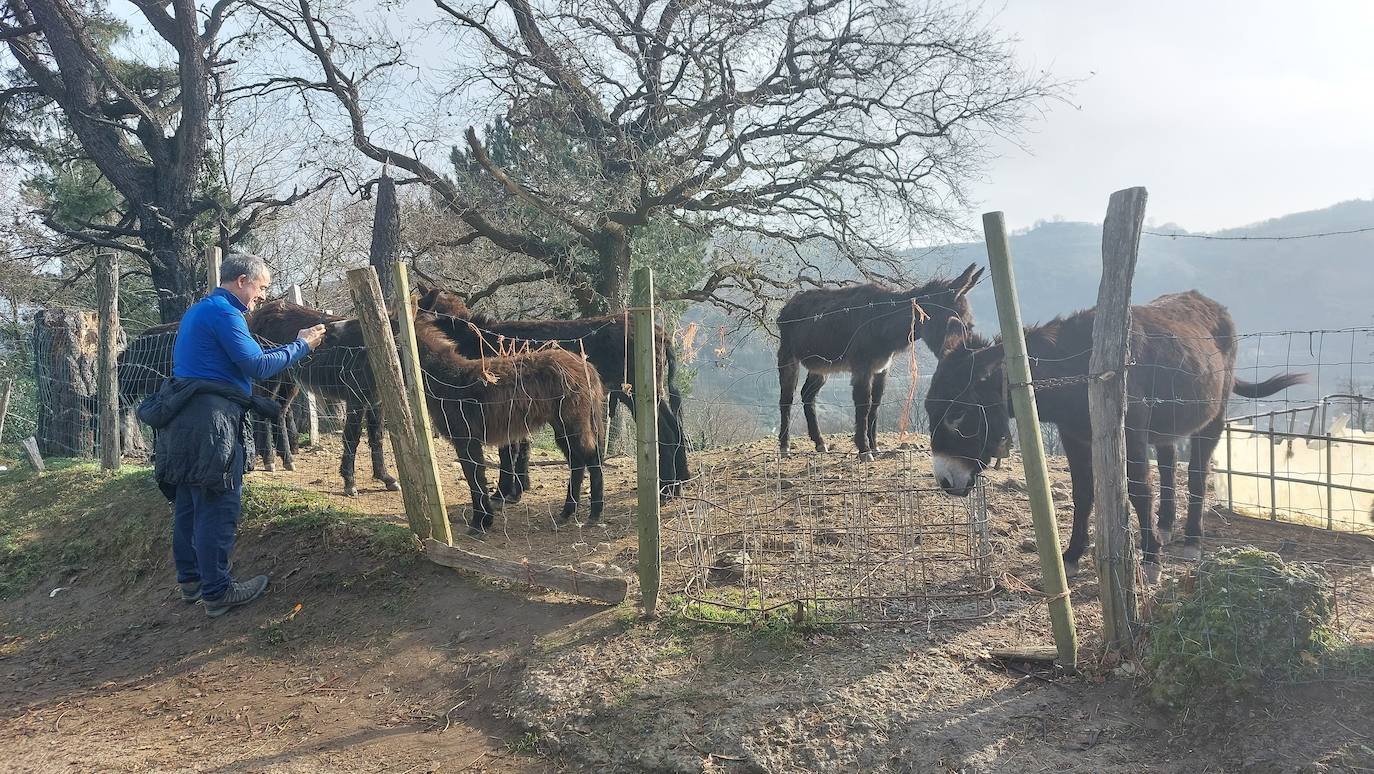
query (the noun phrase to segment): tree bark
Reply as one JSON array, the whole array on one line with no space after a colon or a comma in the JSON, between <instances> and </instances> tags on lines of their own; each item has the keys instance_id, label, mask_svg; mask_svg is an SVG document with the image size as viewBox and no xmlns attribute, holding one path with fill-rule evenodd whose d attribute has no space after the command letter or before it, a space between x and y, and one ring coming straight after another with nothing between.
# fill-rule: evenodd
<instances>
[{"instance_id":1,"label":"tree bark","mask_svg":"<svg viewBox=\"0 0 1374 774\"><path fill-rule=\"evenodd\" d=\"M166 323L176 322L203 293L202 273L196 262L197 253L190 229L176 229L156 227L142 229L143 240L153 254L150 263L150 274L158 296L158 306L160 321Z\"/></svg>"},{"instance_id":2,"label":"tree bark","mask_svg":"<svg viewBox=\"0 0 1374 774\"><path fill-rule=\"evenodd\" d=\"M391 266L395 263L399 243L400 213L394 181L384 173L378 184L376 192L376 208L369 259L370 264L375 268L382 290L384 299L394 299L394 280Z\"/></svg>"},{"instance_id":3,"label":"tree bark","mask_svg":"<svg viewBox=\"0 0 1374 774\"><path fill-rule=\"evenodd\" d=\"M39 449L45 456L90 456L94 453L97 397L98 328L95 315L88 312L63 309L46 309L37 313L34 318L33 351L38 412L36 437Z\"/></svg>"}]
</instances>

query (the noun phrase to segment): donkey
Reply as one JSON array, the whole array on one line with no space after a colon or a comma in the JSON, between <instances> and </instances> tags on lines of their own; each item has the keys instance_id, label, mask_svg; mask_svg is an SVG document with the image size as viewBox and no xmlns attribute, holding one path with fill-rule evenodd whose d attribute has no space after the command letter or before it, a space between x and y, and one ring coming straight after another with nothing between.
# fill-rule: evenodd
<instances>
[{"instance_id":1,"label":"donkey","mask_svg":"<svg viewBox=\"0 0 1374 774\"><path fill-rule=\"evenodd\" d=\"M831 373L850 371L855 413L854 441L862 460L871 461L875 453L878 409L884 393L887 371L895 355L907 349L918 336L938 356L947 320L956 318L972 324L972 313L966 297L984 273L972 263L954 280L936 279L920 287L898 291L875 284L799 291L781 309L778 319L780 341L777 357L780 387L779 451L784 455L789 454L791 410L800 366L808 371L801 393L809 435L819 453L829 450L819 431L815 408L816 397Z\"/></svg>"},{"instance_id":2,"label":"donkey","mask_svg":"<svg viewBox=\"0 0 1374 774\"><path fill-rule=\"evenodd\" d=\"M415 335L431 420L437 432L450 440L458 454L473 502L469 534L478 537L493 525L494 513L485 473L484 444L508 445L524 440L545 425L553 426L554 439L569 464L570 476L565 503L557 522L566 523L576 511L585 473L590 477L590 508L587 524L599 522L604 505L602 444L605 432L603 409L607 396L598 375L581 356L554 347L514 356L493 356L479 360L463 357L458 346L439 326L437 315L420 311L416 317Z\"/></svg>"},{"instance_id":3,"label":"donkey","mask_svg":"<svg viewBox=\"0 0 1374 774\"><path fill-rule=\"evenodd\" d=\"M180 323L174 322L149 327L131 340L117 358L117 378L121 410L131 408L144 397L157 391L164 380L171 377L173 368L173 350ZM294 470L294 455L298 448L294 423L290 414L290 401L288 397L279 418L269 424L257 419L253 420L255 445L266 470L275 470L273 447L280 456L286 470ZM254 382L254 392L273 398L291 392L292 383L285 373L264 382Z\"/></svg>"},{"instance_id":4,"label":"donkey","mask_svg":"<svg viewBox=\"0 0 1374 774\"><path fill-rule=\"evenodd\" d=\"M1236 327L1225 307L1195 291L1166 295L1132 309L1128 344L1133 361L1127 372L1126 442L1128 494L1139 520L1144 568L1152 584L1158 579L1160 546L1173 536L1176 445L1189 438L1188 513L1182 557L1201 558L1202 516L1210 461L1223 428L1228 395L1260 399L1307 380L1305 374L1278 375L1258 384L1235 379ZM1004 350L1001 342L992 343L967 331L962 322L951 319L925 405L930 422L935 479L948 494L965 497L998 448L1009 445L1011 408L1008 402ZM1083 383L1035 390L1039 418L1058 427L1070 468L1074 508L1072 536L1062 559L1071 576L1087 543L1087 524L1093 501L1088 385ZM1025 329L1025 337L1033 381L1089 374L1095 310L1091 309ZM1156 449L1160 481L1159 536L1151 523L1152 489L1148 459L1149 446Z\"/></svg>"},{"instance_id":5,"label":"donkey","mask_svg":"<svg viewBox=\"0 0 1374 774\"><path fill-rule=\"evenodd\" d=\"M383 450L382 419L380 399L367 358L362 330L357 320L341 317L283 300L274 300L259 306L249 318L249 329L254 335L273 343L285 343L294 340L301 329L320 324L326 325L326 334L320 345L290 370L295 382L325 398L345 402L346 410L340 471L346 496L356 496L355 460L364 420L367 428L374 477L382 482L388 490L397 491L400 487L387 468ZM293 396L273 395L280 401ZM282 387L289 393L294 384Z\"/></svg>"},{"instance_id":6,"label":"donkey","mask_svg":"<svg viewBox=\"0 0 1374 774\"><path fill-rule=\"evenodd\" d=\"M457 294L438 289L420 288L419 310L430 312L439 328L456 343L463 357L479 358L507 351L554 344L585 356L608 390L612 417L621 401L633 411L632 399L621 385L634 385L633 332L623 314L567 320L532 320L498 321L471 311ZM674 383L677 362L668 338L656 325L655 349L658 383L659 470L662 494L678 495L682 483L689 478L686 442L681 421L681 397ZM529 441L521 441L516 448L501 446L498 496L506 502L516 502L529 486Z\"/></svg>"}]
</instances>

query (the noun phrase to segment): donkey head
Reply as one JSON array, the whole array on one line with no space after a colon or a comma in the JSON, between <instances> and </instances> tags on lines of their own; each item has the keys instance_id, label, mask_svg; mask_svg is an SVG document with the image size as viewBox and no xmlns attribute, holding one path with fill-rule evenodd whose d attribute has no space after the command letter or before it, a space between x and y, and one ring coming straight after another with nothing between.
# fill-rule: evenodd
<instances>
[{"instance_id":1,"label":"donkey head","mask_svg":"<svg viewBox=\"0 0 1374 774\"><path fill-rule=\"evenodd\" d=\"M966 496L977 478L995 457L1005 456L1010 443L1010 413L1004 390L1006 380L1004 352L1000 344L992 345L970 334L962 320L956 317L949 320L945 337L939 350L939 360L925 402L930 427L935 478L948 495Z\"/></svg>"},{"instance_id":2,"label":"donkey head","mask_svg":"<svg viewBox=\"0 0 1374 774\"><path fill-rule=\"evenodd\" d=\"M973 313L966 296L981 278L984 270L971 263L959 276L953 279L935 279L917 288L912 289L909 294L926 313L927 319L918 327L918 335L939 358L949 321L959 319L967 329L973 325Z\"/></svg>"}]
</instances>

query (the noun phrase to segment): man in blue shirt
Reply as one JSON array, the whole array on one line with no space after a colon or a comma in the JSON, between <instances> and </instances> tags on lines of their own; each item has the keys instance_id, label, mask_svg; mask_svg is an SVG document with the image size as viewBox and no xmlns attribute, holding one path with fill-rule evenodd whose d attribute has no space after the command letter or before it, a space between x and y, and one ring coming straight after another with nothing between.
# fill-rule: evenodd
<instances>
[{"instance_id":1,"label":"man in blue shirt","mask_svg":"<svg viewBox=\"0 0 1374 774\"><path fill-rule=\"evenodd\" d=\"M229 557L234 544L241 507L242 479L247 455L243 447L246 413L252 390L252 380L271 378L302 358L320 343L326 330L323 325L301 330L295 342L265 351L250 334L244 317L264 300L271 277L261 257L231 253L222 263L219 288L192 306L182 318L173 351L173 378L167 394L180 387L185 403L177 402L163 436L169 437L167 449L195 459L191 462L169 461L167 478L175 482L173 553L183 601L202 601L211 618L258 598L266 588L269 579L263 574L244 582L233 581L229 573Z\"/></svg>"}]
</instances>

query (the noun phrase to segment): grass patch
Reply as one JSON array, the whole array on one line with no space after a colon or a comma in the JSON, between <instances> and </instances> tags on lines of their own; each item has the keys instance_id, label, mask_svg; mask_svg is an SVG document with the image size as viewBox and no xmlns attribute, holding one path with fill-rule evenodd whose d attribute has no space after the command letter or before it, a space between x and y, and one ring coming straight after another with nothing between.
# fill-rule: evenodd
<instances>
[{"instance_id":1,"label":"grass patch","mask_svg":"<svg viewBox=\"0 0 1374 774\"><path fill-rule=\"evenodd\" d=\"M755 638L781 646L801 646L802 637L831 622L814 604L805 602L763 611L758 602L745 600L740 592L731 590L716 593L721 604L699 602L680 594L669 595L664 601L664 625L677 633L688 635L707 629L716 630L726 629L740 636Z\"/></svg>"},{"instance_id":2,"label":"grass patch","mask_svg":"<svg viewBox=\"0 0 1374 774\"><path fill-rule=\"evenodd\" d=\"M129 465L114 473L104 473L95 462L53 458L44 474L25 468L0 472L0 600L23 594L43 578L101 566L111 568L129 582L152 570L169 570L171 506L156 488L150 467ZM329 546L407 565L420 557L417 541L405 526L337 506L316 494L276 484L250 482L244 492L240 539L259 539L273 533L310 536Z\"/></svg>"}]
</instances>

